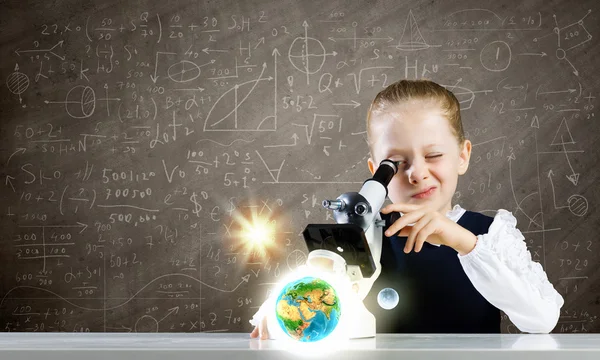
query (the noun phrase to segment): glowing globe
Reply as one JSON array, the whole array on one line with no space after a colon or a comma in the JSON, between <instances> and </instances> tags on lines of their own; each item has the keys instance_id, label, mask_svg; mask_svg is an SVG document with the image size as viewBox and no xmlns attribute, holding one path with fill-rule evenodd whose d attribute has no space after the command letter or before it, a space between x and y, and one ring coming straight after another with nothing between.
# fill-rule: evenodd
<instances>
[{"instance_id":1,"label":"glowing globe","mask_svg":"<svg viewBox=\"0 0 600 360\"><path fill-rule=\"evenodd\" d=\"M341 315L339 298L334 288L327 282L316 277L308 276L286 283L276 300L276 317L282 330L293 339L302 342L313 342L321 340L331 334L338 324Z\"/></svg>"}]
</instances>

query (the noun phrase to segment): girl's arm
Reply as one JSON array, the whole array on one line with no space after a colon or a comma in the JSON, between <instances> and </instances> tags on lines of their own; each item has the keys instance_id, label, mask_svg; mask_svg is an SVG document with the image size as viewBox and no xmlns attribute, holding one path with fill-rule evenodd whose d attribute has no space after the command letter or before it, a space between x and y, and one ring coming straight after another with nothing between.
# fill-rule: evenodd
<instances>
[{"instance_id":1,"label":"girl's arm","mask_svg":"<svg viewBox=\"0 0 600 360\"><path fill-rule=\"evenodd\" d=\"M477 243L474 249L466 255L458 255L463 268L474 286L490 303L506 313L519 330L530 333L548 333L552 331L558 322L560 310L564 303L562 296L557 292L549 281L541 265L533 261L524 241L524 237L516 227L516 218L509 212L500 208L497 213L493 222L490 226L487 234L479 235Z\"/></svg>"}]
</instances>

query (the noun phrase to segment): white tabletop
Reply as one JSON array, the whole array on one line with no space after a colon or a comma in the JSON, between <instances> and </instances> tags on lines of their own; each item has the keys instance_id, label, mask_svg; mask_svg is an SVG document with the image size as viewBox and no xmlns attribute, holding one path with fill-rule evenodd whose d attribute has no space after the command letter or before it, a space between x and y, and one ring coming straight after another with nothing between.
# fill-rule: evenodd
<instances>
[{"instance_id":1,"label":"white tabletop","mask_svg":"<svg viewBox=\"0 0 600 360\"><path fill-rule=\"evenodd\" d=\"M133 333L1 333L0 338L0 359L46 360L99 359L125 359L148 360L213 359L239 358L248 359L291 359L310 358L367 359L371 360L384 359L485 359L536 360L574 359L579 360L600 359L600 334L494 334L479 335L471 334L436 334L432 335L418 334L381 334L369 339L351 340L334 348L304 347L290 348L288 341L250 339L248 333L198 333L194 334L156 333L143 334Z\"/></svg>"}]
</instances>

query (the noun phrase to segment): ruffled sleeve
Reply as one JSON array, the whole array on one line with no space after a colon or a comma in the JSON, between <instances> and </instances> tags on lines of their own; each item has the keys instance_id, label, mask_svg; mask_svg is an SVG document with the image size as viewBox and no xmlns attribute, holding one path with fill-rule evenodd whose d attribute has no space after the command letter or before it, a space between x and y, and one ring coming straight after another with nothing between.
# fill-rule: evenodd
<instances>
[{"instance_id":1,"label":"ruffled sleeve","mask_svg":"<svg viewBox=\"0 0 600 360\"><path fill-rule=\"evenodd\" d=\"M524 236L516 227L516 218L508 211L500 209L495 216L487 234L479 235L475 248L469 253L463 256L458 255L463 268L473 285L490 303L506 313L510 319L519 330L530 333L548 333L552 331L558 322L560 310L564 303L562 296L554 289L542 267L539 263L532 260L531 255L526 246Z\"/></svg>"}]
</instances>

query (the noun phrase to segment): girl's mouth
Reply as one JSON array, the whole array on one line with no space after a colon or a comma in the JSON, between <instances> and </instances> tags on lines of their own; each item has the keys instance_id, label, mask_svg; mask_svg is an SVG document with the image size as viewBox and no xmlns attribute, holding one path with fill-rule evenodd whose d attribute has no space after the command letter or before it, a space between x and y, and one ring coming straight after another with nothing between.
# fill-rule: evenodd
<instances>
[{"instance_id":1,"label":"girl's mouth","mask_svg":"<svg viewBox=\"0 0 600 360\"><path fill-rule=\"evenodd\" d=\"M430 187L430 188L423 192L414 195L411 197L418 199L423 199L428 198L435 192L436 188L437 187Z\"/></svg>"}]
</instances>

